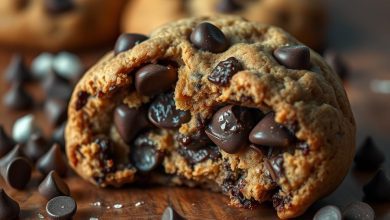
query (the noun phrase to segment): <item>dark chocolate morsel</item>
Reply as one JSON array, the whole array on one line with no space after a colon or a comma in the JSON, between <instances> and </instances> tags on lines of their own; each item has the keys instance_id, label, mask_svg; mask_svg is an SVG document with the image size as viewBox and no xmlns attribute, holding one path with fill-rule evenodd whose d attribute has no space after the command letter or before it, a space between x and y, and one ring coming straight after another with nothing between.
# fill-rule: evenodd
<instances>
[{"instance_id":1,"label":"dark chocolate morsel","mask_svg":"<svg viewBox=\"0 0 390 220\"><path fill-rule=\"evenodd\" d=\"M215 161L222 157L218 149L218 147L211 145L209 146L196 149L192 149L185 147L181 147L178 149L178 153L184 157L189 164L194 165L198 163L202 162L208 159Z\"/></svg>"},{"instance_id":2,"label":"dark chocolate morsel","mask_svg":"<svg viewBox=\"0 0 390 220\"><path fill-rule=\"evenodd\" d=\"M58 196L68 196L70 195L70 191L68 186L55 171L50 171L50 172L40 184L38 188L39 193L45 197L48 200Z\"/></svg>"},{"instance_id":3,"label":"dark chocolate morsel","mask_svg":"<svg viewBox=\"0 0 390 220\"><path fill-rule=\"evenodd\" d=\"M61 148L64 152L65 150L65 138L64 136L65 132L66 122L63 123L53 131L51 140L53 144L54 143L57 143L61 145Z\"/></svg>"},{"instance_id":4,"label":"dark chocolate morsel","mask_svg":"<svg viewBox=\"0 0 390 220\"><path fill-rule=\"evenodd\" d=\"M223 32L217 27L212 24L207 22L203 22L196 26L192 33L191 34L190 39L196 48L214 53L220 53L225 51L229 48L229 44Z\"/></svg>"},{"instance_id":5,"label":"dark chocolate morsel","mask_svg":"<svg viewBox=\"0 0 390 220\"><path fill-rule=\"evenodd\" d=\"M131 143L138 133L148 127L149 127L149 122L147 116L146 110L142 108L129 108L126 104L121 104L115 108L114 113L114 123L117 130L119 134L126 143Z\"/></svg>"},{"instance_id":6,"label":"dark chocolate morsel","mask_svg":"<svg viewBox=\"0 0 390 220\"><path fill-rule=\"evenodd\" d=\"M371 137L367 137L364 141L363 143L357 151L355 155L354 161L357 168L361 170L374 170L378 168L385 161L385 157L383 152L378 148Z\"/></svg>"},{"instance_id":7,"label":"dark chocolate morsel","mask_svg":"<svg viewBox=\"0 0 390 220\"><path fill-rule=\"evenodd\" d=\"M19 218L20 208L19 204L14 200L7 195L3 188L0 188L0 219L2 220L6 220L17 219Z\"/></svg>"},{"instance_id":8,"label":"dark chocolate morsel","mask_svg":"<svg viewBox=\"0 0 390 220\"><path fill-rule=\"evenodd\" d=\"M273 181L277 182L278 179L282 176L284 171L283 164L284 160L283 159L283 155L278 155L270 159L266 159L264 160L264 164L270 175Z\"/></svg>"},{"instance_id":9,"label":"dark chocolate morsel","mask_svg":"<svg viewBox=\"0 0 390 220\"><path fill-rule=\"evenodd\" d=\"M57 73L53 70L51 70L45 78L42 83L42 87L44 90L47 98L52 98L61 99L67 101L69 100L72 93L73 89L71 85L68 81L68 80L64 78Z\"/></svg>"},{"instance_id":10,"label":"dark chocolate morsel","mask_svg":"<svg viewBox=\"0 0 390 220\"><path fill-rule=\"evenodd\" d=\"M181 215L177 213L177 211L170 206L168 206L164 211L162 215L161 220L184 220L184 219Z\"/></svg>"},{"instance_id":11,"label":"dark chocolate morsel","mask_svg":"<svg viewBox=\"0 0 390 220\"><path fill-rule=\"evenodd\" d=\"M45 154L48 148L48 144L44 137L40 134L38 133L31 135L23 149L23 151L27 158L34 162L38 160L41 156Z\"/></svg>"},{"instance_id":12,"label":"dark chocolate morsel","mask_svg":"<svg viewBox=\"0 0 390 220\"><path fill-rule=\"evenodd\" d=\"M183 147L193 150L195 150L209 146L213 144L206 134L202 128L201 130L197 130L197 132L193 134L185 135L184 135L180 133L179 134L176 138L182 148Z\"/></svg>"},{"instance_id":13,"label":"dark chocolate morsel","mask_svg":"<svg viewBox=\"0 0 390 220\"><path fill-rule=\"evenodd\" d=\"M348 220L374 220L375 218L375 213L371 206L369 204L362 202L358 201L354 201L343 209L342 213L343 219Z\"/></svg>"},{"instance_id":14,"label":"dark chocolate morsel","mask_svg":"<svg viewBox=\"0 0 390 220\"><path fill-rule=\"evenodd\" d=\"M255 123L254 119L256 116L252 110L248 108L237 106L232 105L228 105L220 109L213 115L212 119L205 132L212 141L219 147L226 152L231 154L236 153L244 146L248 145L248 136L250 131Z\"/></svg>"},{"instance_id":15,"label":"dark chocolate morsel","mask_svg":"<svg viewBox=\"0 0 390 220\"><path fill-rule=\"evenodd\" d=\"M275 112L270 112L265 115L263 119L260 120L250 133L249 138L250 142L259 145L263 146L282 147L287 147L294 141L294 137L284 126L279 124L275 122Z\"/></svg>"},{"instance_id":16,"label":"dark chocolate morsel","mask_svg":"<svg viewBox=\"0 0 390 220\"><path fill-rule=\"evenodd\" d=\"M143 95L148 96L152 96L166 91L172 88L174 84L177 80L177 68L170 66L165 66L157 64L148 64L138 70L135 74L135 85L137 92Z\"/></svg>"},{"instance_id":17,"label":"dark chocolate morsel","mask_svg":"<svg viewBox=\"0 0 390 220\"><path fill-rule=\"evenodd\" d=\"M73 0L44 0L44 5L47 12L51 14L58 14L72 10L74 7L74 5Z\"/></svg>"},{"instance_id":18,"label":"dark chocolate morsel","mask_svg":"<svg viewBox=\"0 0 390 220\"><path fill-rule=\"evenodd\" d=\"M318 210L315 215L313 219L314 220L341 220L343 219L342 216L340 209L338 207L331 205L327 205Z\"/></svg>"},{"instance_id":19,"label":"dark chocolate morsel","mask_svg":"<svg viewBox=\"0 0 390 220\"><path fill-rule=\"evenodd\" d=\"M38 160L36 166L37 168L42 174L47 175L50 171L54 170L55 171L61 176L65 176L67 172L67 164L62 154L60 145L56 143L52 145L51 149Z\"/></svg>"},{"instance_id":20,"label":"dark chocolate morsel","mask_svg":"<svg viewBox=\"0 0 390 220\"><path fill-rule=\"evenodd\" d=\"M18 157L26 158L27 159L26 155L24 153L20 144L16 144L18 145L15 145L11 151L10 151L0 159L0 167L4 167L14 159Z\"/></svg>"},{"instance_id":21,"label":"dark chocolate morsel","mask_svg":"<svg viewBox=\"0 0 390 220\"><path fill-rule=\"evenodd\" d=\"M15 54L12 58L12 59L9 65L6 70L5 76L7 81L10 82L16 83L17 82L27 82L32 80L32 75L28 68L25 64L25 62L23 58L20 54Z\"/></svg>"},{"instance_id":22,"label":"dark chocolate morsel","mask_svg":"<svg viewBox=\"0 0 390 220\"><path fill-rule=\"evenodd\" d=\"M114 50L115 55L116 55L124 51L126 51L133 48L136 45L148 39L148 37L144 35L140 34L130 33L122 33L118 38L115 45Z\"/></svg>"},{"instance_id":23,"label":"dark chocolate morsel","mask_svg":"<svg viewBox=\"0 0 390 220\"><path fill-rule=\"evenodd\" d=\"M32 164L26 159L21 157L17 157L13 159L8 163L4 164L0 167L1 174L5 181L12 187L20 190L25 188L25 187L28 183L31 177L32 171Z\"/></svg>"},{"instance_id":24,"label":"dark chocolate morsel","mask_svg":"<svg viewBox=\"0 0 390 220\"><path fill-rule=\"evenodd\" d=\"M232 57L231 57L226 60L221 62L213 69L212 73L208 76L208 80L213 83L215 84L224 86L229 84L229 82L232 76L243 69L243 68L240 62L236 58Z\"/></svg>"},{"instance_id":25,"label":"dark chocolate morsel","mask_svg":"<svg viewBox=\"0 0 390 220\"><path fill-rule=\"evenodd\" d=\"M15 82L12 86L9 91L5 94L4 99L4 105L11 109L16 110L25 110L30 108L34 106L34 101L31 95L24 89L22 84L19 82Z\"/></svg>"},{"instance_id":26,"label":"dark chocolate morsel","mask_svg":"<svg viewBox=\"0 0 390 220\"><path fill-rule=\"evenodd\" d=\"M66 120L67 114L67 102L61 99L49 99L45 101L44 108L44 112L49 122L52 126L57 126L64 122Z\"/></svg>"},{"instance_id":27,"label":"dark chocolate morsel","mask_svg":"<svg viewBox=\"0 0 390 220\"><path fill-rule=\"evenodd\" d=\"M75 201L72 197L68 196L57 196L48 201L46 205L46 211L50 218L58 220L67 220L72 219L72 216L76 213L77 209L77 205Z\"/></svg>"},{"instance_id":28,"label":"dark chocolate morsel","mask_svg":"<svg viewBox=\"0 0 390 220\"><path fill-rule=\"evenodd\" d=\"M76 107L75 105L75 107L77 111L84 107L87 102L90 95L90 94L84 91L81 91L77 93Z\"/></svg>"},{"instance_id":29,"label":"dark chocolate morsel","mask_svg":"<svg viewBox=\"0 0 390 220\"><path fill-rule=\"evenodd\" d=\"M383 170L379 170L373 178L365 185L364 184L363 191L365 196L364 198L370 201L390 201L390 180L389 178Z\"/></svg>"},{"instance_id":30,"label":"dark chocolate morsel","mask_svg":"<svg viewBox=\"0 0 390 220\"><path fill-rule=\"evenodd\" d=\"M229 13L233 13L241 9L242 8L240 4L239 5L237 0L219 0L218 4L216 6L217 11L228 14Z\"/></svg>"},{"instance_id":31,"label":"dark chocolate morsel","mask_svg":"<svg viewBox=\"0 0 390 220\"><path fill-rule=\"evenodd\" d=\"M162 94L158 96L151 104L149 108L148 117L151 122L156 126L160 128L174 129L179 128L181 124L185 123L189 121L191 117L190 112L176 109L174 98L174 93L165 93L167 94Z\"/></svg>"},{"instance_id":32,"label":"dark chocolate morsel","mask_svg":"<svg viewBox=\"0 0 390 220\"><path fill-rule=\"evenodd\" d=\"M12 149L16 143L14 141L5 131L2 125L0 125L0 158L2 157L12 150Z\"/></svg>"},{"instance_id":33,"label":"dark chocolate morsel","mask_svg":"<svg viewBox=\"0 0 390 220\"><path fill-rule=\"evenodd\" d=\"M295 46L287 46L281 47L275 50L273 54L277 61L281 64L290 69L309 69L310 67L310 51L308 47L301 45L297 45Z\"/></svg>"},{"instance_id":34,"label":"dark chocolate morsel","mask_svg":"<svg viewBox=\"0 0 390 220\"><path fill-rule=\"evenodd\" d=\"M324 53L324 58L327 63L334 71L334 72L338 74L341 79L343 79L343 80L347 78L349 73L348 68L346 64L339 54L335 51L331 50L326 50Z\"/></svg>"},{"instance_id":35,"label":"dark chocolate morsel","mask_svg":"<svg viewBox=\"0 0 390 220\"><path fill-rule=\"evenodd\" d=\"M157 167L161 162L161 156L159 152L157 151L156 146L154 141L150 139L147 135L141 135L135 139L133 147L131 150L130 155L131 153L131 159L133 163L138 170L142 172L147 172L151 171Z\"/></svg>"}]
</instances>

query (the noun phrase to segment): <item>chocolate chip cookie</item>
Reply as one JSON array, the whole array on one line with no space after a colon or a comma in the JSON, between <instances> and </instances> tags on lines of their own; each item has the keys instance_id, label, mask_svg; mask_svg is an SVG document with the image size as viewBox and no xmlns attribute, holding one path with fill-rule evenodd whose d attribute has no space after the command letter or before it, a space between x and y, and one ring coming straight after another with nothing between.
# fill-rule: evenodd
<instances>
[{"instance_id":1,"label":"chocolate chip cookie","mask_svg":"<svg viewBox=\"0 0 390 220\"><path fill-rule=\"evenodd\" d=\"M278 26L283 28L304 43L314 49L321 50L324 46L326 26L326 11L322 1L318 0L155 0L151 5L149 0L133 0L127 5L123 15L122 30L126 32L138 32L147 34L155 28L166 23L188 16L206 16L218 14L232 14L241 16L249 20Z\"/></svg>"},{"instance_id":2,"label":"chocolate chip cookie","mask_svg":"<svg viewBox=\"0 0 390 220\"><path fill-rule=\"evenodd\" d=\"M116 38L118 34L120 15L125 0L106 1L104 0L6 0L0 2L0 45L14 48L46 50L55 51L67 49L78 49L110 42Z\"/></svg>"},{"instance_id":3,"label":"chocolate chip cookie","mask_svg":"<svg viewBox=\"0 0 390 220\"><path fill-rule=\"evenodd\" d=\"M126 183L157 183L171 185L199 186L222 192L230 197L231 205L248 208L253 208L266 201L272 201L280 219L299 216L315 201L333 191L344 178L353 158L355 142L355 123L345 91L339 78L319 55L279 28L247 21L235 16L189 18L171 23L156 30L148 36L137 34L124 34L119 38L114 51L109 53L87 72L75 88L69 107L69 118L66 130L66 149L70 164L80 176L99 186L120 186Z\"/></svg>"}]
</instances>

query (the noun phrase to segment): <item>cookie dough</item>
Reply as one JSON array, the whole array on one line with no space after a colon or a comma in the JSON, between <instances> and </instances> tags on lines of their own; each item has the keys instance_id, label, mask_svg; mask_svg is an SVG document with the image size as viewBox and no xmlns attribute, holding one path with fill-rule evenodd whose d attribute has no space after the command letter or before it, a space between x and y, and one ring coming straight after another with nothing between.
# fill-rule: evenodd
<instances>
[{"instance_id":1,"label":"cookie dough","mask_svg":"<svg viewBox=\"0 0 390 220\"><path fill-rule=\"evenodd\" d=\"M71 166L80 176L99 186L117 186L135 182L198 186L221 192L229 196L231 204L239 207L252 208L271 200L280 218L292 218L300 215L315 201L333 191L343 179L349 169L354 154L355 138L355 123L346 94L340 79L316 52L303 45L280 28L252 22L233 16L217 17L199 17L181 20L162 27L152 32L149 37L140 35L124 34L119 38L114 51L109 53L87 72L74 89L68 112L69 116L66 132L66 151Z\"/></svg>"},{"instance_id":2,"label":"cookie dough","mask_svg":"<svg viewBox=\"0 0 390 220\"><path fill-rule=\"evenodd\" d=\"M205 16L219 14L232 14L241 16L249 20L278 26L289 32L299 40L314 49L319 50L323 49L324 45L326 26L326 10L324 5L321 0L155 0L151 5L149 0L132 0L126 7L122 21L122 30L126 32L135 32L148 34L155 28L166 23L185 17L192 16Z\"/></svg>"},{"instance_id":3,"label":"cookie dough","mask_svg":"<svg viewBox=\"0 0 390 220\"><path fill-rule=\"evenodd\" d=\"M44 51L55 51L69 49L76 49L94 46L109 43L118 36L120 19L122 8L126 0L105 1L107 0L6 0L0 2L0 45L13 48L26 49L32 49Z\"/></svg>"}]
</instances>

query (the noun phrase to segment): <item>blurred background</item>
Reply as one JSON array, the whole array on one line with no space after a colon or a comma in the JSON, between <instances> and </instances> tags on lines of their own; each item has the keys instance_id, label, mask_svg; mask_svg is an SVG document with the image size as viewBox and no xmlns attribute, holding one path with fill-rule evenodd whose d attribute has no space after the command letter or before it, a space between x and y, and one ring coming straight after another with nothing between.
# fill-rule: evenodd
<instances>
[{"instance_id":1,"label":"blurred background","mask_svg":"<svg viewBox=\"0 0 390 220\"><path fill-rule=\"evenodd\" d=\"M367 136L372 136L378 146L384 153L388 160L381 166L389 173L390 163L390 15L390 0L359 0L349 1L329 0L325 1L317 0L190 0L37 0L1 0L0 8L0 123L8 134L12 133L13 125L17 119L28 114L33 114L46 139L63 142L61 134L66 118L66 105L73 87L86 70L94 64L99 58L112 49L119 34L123 32L149 34L150 31L166 22L189 16L220 14L234 14L245 17L251 20L269 23L282 27L323 55L342 78L353 109L358 128L357 142L359 146ZM331 201L342 204L344 200L339 199L340 195L345 198L361 198L363 193L358 190L359 184L352 183L350 175L337 192L329 197ZM384 219L390 215L387 207L382 204L378 209ZM56 106L55 110L50 109L51 102L59 102L60 107ZM346 193L348 188L359 192L351 197L350 193ZM58 111L53 116L52 111Z\"/></svg>"}]
</instances>

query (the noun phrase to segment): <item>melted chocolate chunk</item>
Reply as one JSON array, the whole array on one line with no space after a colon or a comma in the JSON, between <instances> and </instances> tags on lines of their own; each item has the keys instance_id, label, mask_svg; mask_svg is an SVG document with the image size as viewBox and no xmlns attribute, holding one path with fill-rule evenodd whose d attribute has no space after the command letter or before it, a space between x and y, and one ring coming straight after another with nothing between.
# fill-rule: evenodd
<instances>
[{"instance_id":1,"label":"melted chocolate chunk","mask_svg":"<svg viewBox=\"0 0 390 220\"><path fill-rule=\"evenodd\" d=\"M77 112L78 111L82 108L84 107L87 102L90 95L90 94L84 91L81 91L77 93L76 108Z\"/></svg>"},{"instance_id":2,"label":"melted chocolate chunk","mask_svg":"<svg viewBox=\"0 0 390 220\"><path fill-rule=\"evenodd\" d=\"M116 55L124 51L126 51L133 48L136 45L148 39L148 37L144 35L140 34L130 33L124 33L120 35L117 40L114 49L114 54Z\"/></svg>"},{"instance_id":3,"label":"melted chocolate chunk","mask_svg":"<svg viewBox=\"0 0 390 220\"><path fill-rule=\"evenodd\" d=\"M229 48L229 44L223 32L217 27L212 24L207 22L204 22L195 27L195 28L191 34L190 39L194 46L202 50L208 51L214 53L219 53L223 52Z\"/></svg>"},{"instance_id":4,"label":"melted chocolate chunk","mask_svg":"<svg viewBox=\"0 0 390 220\"><path fill-rule=\"evenodd\" d=\"M283 155L279 155L270 159L266 159L264 160L264 164L270 175L273 181L277 182L278 179L282 176L284 171L283 166Z\"/></svg>"},{"instance_id":5,"label":"melted chocolate chunk","mask_svg":"<svg viewBox=\"0 0 390 220\"><path fill-rule=\"evenodd\" d=\"M198 149L195 150L184 147L182 147L178 149L178 153L183 156L186 160L186 161L192 165L202 162L208 159L215 161L222 157L217 147L212 145L207 147Z\"/></svg>"},{"instance_id":6,"label":"melted chocolate chunk","mask_svg":"<svg viewBox=\"0 0 390 220\"><path fill-rule=\"evenodd\" d=\"M180 133L176 138L182 148L183 147L193 150L196 150L202 148L203 148L212 144L212 142L208 137L205 132L204 129L200 128L202 129L198 129L196 133L189 135L184 135Z\"/></svg>"},{"instance_id":7,"label":"melted chocolate chunk","mask_svg":"<svg viewBox=\"0 0 390 220\"><path fill-rule=\"evenodd\" d=\"M218 85L227 86L232 76L243 69L243 68L240 62L236 58L232 57L231 57L226 60L221 62L213 69L212 73L208 76L208 80L213 83Z\"/></svg>"},{"instance_id":8,"label":"melted chocolate chunk","mask_svg":"<svg viewBox=\"0 0 390 220\"><path fill-rule=\"evenodd\" d=\"M286 46L276 49L273 54L276 60L281 64L290 69L309 69L310 67L310 50L308 47L301 45L298 45L294 46Z\"/></svg>"},{"instance_id":9,"label":"melted chocolate chunk","mask_svg":"<svg viewBox=\"0 0 390 220\"><path fill-rule=\"evenodd\" d=\"M255 122L253 119L256 117L255 113L251 109L238 106L230 105L222 108L217 111L214 115L211 121L206 130L206 133L211 140L219 147L226 152L231 154L236 153L243 147L248 144L248 136L250 131L253 127Z\"/></svg>"},{"instance_id":10,"label":"melted chocolate chunk","mask_svg":"<svg viewBox=\"0 0 390 220\"><path fill-rule=\"evenodd\" d=\"M141 135L135 139L133 148L131 150L131 159L136 168L142 172L149 172L155 169L162 161L162 156L161 154L156 148L155 142L149 138L145 135Z\"/></svg>"},{"instance_id":11,"label":"melted chocolate chunk","mask_svg":"<svg viewBox=\"0 0 390 220\"><path fill-rule=\"evenodd\" d=\"M141 94L141 95L150 96L156 95L171 89L177 80L177 69L172 66L165 66L157 64L149 64L139 69L135 74L135 85L137 92Z\"/></svg>"},{"instance_id":12,"label":"melted chocolate chunk","mask_svg":"<svg viewBox=\"0 0 390 220\"><path fill-rule=\"evenodd\" d=\"M149 108L148 117L151 122L156 126L160 128L175 129L179 128L182 124L187 122L190 120L191 116L189 111L185 111L179 110L176 107L174 99L174 93L165 93L167 94L162 94L157 97L152 103Z\"/></svg>"}]
</instances>

